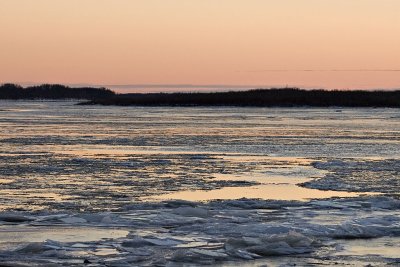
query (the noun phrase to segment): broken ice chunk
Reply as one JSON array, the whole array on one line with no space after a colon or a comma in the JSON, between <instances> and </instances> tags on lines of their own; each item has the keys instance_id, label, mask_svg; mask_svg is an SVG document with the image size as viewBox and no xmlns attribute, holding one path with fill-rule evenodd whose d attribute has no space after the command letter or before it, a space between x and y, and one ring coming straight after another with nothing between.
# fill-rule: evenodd
<instances>
[{"instance_id":1,"label":"broken ice chunk","mask_svg":"<svg viewBox=\"0 0 400 267\"><path fill-rule=\"evenodd\" d=\"M194 263L208 265L215 263L216 258L217 259L221 259L220 256L222 256L222 258L227 258L224 256L218 254L220 253L214 254L218 257L214 258L211 253L209 253L198 250L197 252L191 249L188 250L184 249L176 251L171 257L171 260L177 262L188 262L192 264ZM222 254L226 256L228 255L224 254Z\"/></svg>"},{"instance_id":2,"label":"broken ice chunk","mask_svg":"<svg viewBox=\"0 0 400 267\"><path fill-rule=\"evenodd\" d=\"M159 246L175 246L180 244L182 243L178 241L173 239L165 238L167 239L150 238L144 238L144 240L154 245Z\"/></svg>"},{"instance_id":3,"label":"broken ice chunk","mask_svg":"<svg viewBox=\"0 0 400 267\"><path fill-rule=\"evenodd\" d=\"M189 250L200 255L211 257L213 258L220 259L226 258L229 256L226 253L215 251L208 250L195 248L193 248Z\"/></svg>"},{"instance_id":4,"label":"broken ice chunk","mask_svg":"<svg viewBox=\"0 0 400 267\"><path fill-rule=\"evenodd\" d=\"M303 235L294 231L290 231L290 232L282 234L277 234L262 236L258 238L244 237L240 238L230 239L225 243L225 248L231 255L240 250L252 253L254 255L260 255L269 256L282 255L301 254L311 252L319 245L319 243L310 238ZM243 253L235 253L237 254L246 257Z\"/></svg>"},{"instance_id":5,"label":"broken ice chunk","mask_svg":"<svg viewBox=\"0 0 400 267\"><path fill-rule=\"evenodd\" d=\"M205 218L210 216L208 215L210 215L208 210L202 208L188 207L180 207L173 210L174 215L175 214L177 214L183 216L192 217L196 217Z\"/></svg>"},{"instance_id":6,"label":"broken ice chunk","mask_svg":"<svg viewBox=\"0 0 400 267\"><path fill-rule=\"evenodd\" d=\"M62 248L62 246L59 242L51 240L47 240L43 242L38 242L25 244L18 247L14 249L14 252L31 254L42 253L49 250L60 249Z\"/></svg>"}]
</instances>

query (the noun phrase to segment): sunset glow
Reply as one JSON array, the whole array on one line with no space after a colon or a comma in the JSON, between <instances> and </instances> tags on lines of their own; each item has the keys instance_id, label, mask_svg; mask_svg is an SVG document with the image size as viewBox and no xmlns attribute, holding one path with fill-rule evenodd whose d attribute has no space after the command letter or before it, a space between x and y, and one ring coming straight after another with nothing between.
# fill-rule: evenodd
<instances>
[{"instance_id":1,"label":"sunset glow","mask_svg":"<svg viewBox=\"0 0 400 267\"><path fill-rule=\"evenodd\" d=\"M162 90L163 86L172 84L215 85L221 88L263 86L296 86L310 88L338 88L343 89L400 88L400 1L396 0L250 0L195 0L142 0L73 0L65 1L43 0L0 1L0 82L84 84L105 85L160 85L156 90Z\"/></svg>"}]
</instances>

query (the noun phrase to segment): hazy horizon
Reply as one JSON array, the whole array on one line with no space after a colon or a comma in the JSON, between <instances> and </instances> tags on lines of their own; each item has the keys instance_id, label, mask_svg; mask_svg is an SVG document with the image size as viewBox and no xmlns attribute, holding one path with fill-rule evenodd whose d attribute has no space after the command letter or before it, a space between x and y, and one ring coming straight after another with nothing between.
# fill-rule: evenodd
<instances>
[{"instance_id":1,"label":"hazy horizon","mask_svg":"<svg viewBox=\"0 0 400 267\"><path fill-rule=\"evenodd\" d=\"M121 0L111 1L97 0L77 1L26 0L12 1L0 1L0 32L2 39L0 54L0 82L81 84L102 85L144 85L151 91L152 85L168 87L172 85L193 85L199 87L213 85L215 89L231 87L237 88L266 87L291 87L337 89L391 89L400 87L400 34L400 0L343 0L331 1L309 0L263 0L245 1L241 0L201 1Z\"/></svg>"},{"instance_id":2,"label":"hazy horizon","mask_svg":"<svg viewBox=\"0 0 400 267\"><path fill-rule=\"evenodd\" d=\"M118 93L152 93L165 92L169 93L178 92L212 92L235 91L258 89L291 88L296 88L308 90L349 90L381 91L391 91L400 90L400 86L396 88L348 88L344 89L316 87L301 87L293 85L250 85L244 86L244 85L204 84L153 84L103 84L81 83L64 84L55 82L49 84L61 84L70 87L75 88L83 87L106 88ZM42 85L47 83L21 82L14 83L23 87L36 86ZM0 82L0 85L5 84L10 82Z\"/></svg>"}]
</instances>

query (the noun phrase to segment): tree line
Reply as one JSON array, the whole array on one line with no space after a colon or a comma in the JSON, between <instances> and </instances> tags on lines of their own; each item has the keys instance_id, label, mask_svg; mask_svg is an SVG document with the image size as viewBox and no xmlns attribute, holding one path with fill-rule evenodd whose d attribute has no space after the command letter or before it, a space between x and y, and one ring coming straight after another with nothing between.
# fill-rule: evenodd
<instances>
[{"instance_id":1,"label":"tree line","mask_svg":"<svg viewBox=\"0 0 400 267\"><path fill-rule=\"evenodd\" d=\"M49 99L53 100L70 99L84 99L89 100L109 98L115 96L114 92L108 89L104 88L98 88L86 87L72 88L67 86L56 84L46 84L34 86L31 86L24 88L22 86L15 84L4 84L0 86L0 99L18 100Z\"/></svg>"},{"instance_id":2,"label":"tree line","mask_svg":"<svg viewBox=\"0 0 400 267\"><path fill-rule=\"evenodd\" d=\"M245 107L249 106L260 107L296 107L300 106L321 107L339 106L342 107L400 107L400 90L394 91L367 91L359 90L355 91L333 90L306 90L295 88L286 88L276 89L259 89L244 91L216 92L212 93L159 93L137 94L130 94L116 95L111 98L96 99L82 104L121 105L119 106L241 106Z\"/></svg>"},{"instance_id":3,"label":"tree line","mask_svg":"<svg viewBox=\"0 0 400 267\"><path fill-rule=\"evenodd\" d=\"M400 107L400 90L392 91L386 91L380 90L374 91L354 90L307 90L296 88L286 88L256 89L244 91L215 92L203 93L198 92L174 93L149 93L117 94L106 88L83 87L73 88L64 85L54 84L47 84L25 87L15 84L4 84L0 86L0 99L8 99L13 100L24 99L28 100L35 99L48 99L52 100L71 99L76 99L89 100L80 104L120 105L121 106L239 106L248 107L252 106L257 107L296 107L300 106L321 107L339 106L344 107Z\"/></svg>"}]
</instances>

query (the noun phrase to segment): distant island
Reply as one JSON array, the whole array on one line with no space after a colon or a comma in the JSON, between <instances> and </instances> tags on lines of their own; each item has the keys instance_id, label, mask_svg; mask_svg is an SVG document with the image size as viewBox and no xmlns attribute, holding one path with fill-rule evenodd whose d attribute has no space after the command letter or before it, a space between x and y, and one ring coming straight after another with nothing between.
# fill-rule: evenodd
<instances>
[{"instance_id":1,"label":"distant island","mask_svg":"<svg viewBox=\"0 0 400 267\"><path fill-rule=\"evenodd\" d=\"M82 103L84 105L94 105L98 104L103 105L132 106L227 106L250 107L297 107L301 106L318 107L329 107L333 106L342 107L400 107L400 90L396 91L343 91L335 90L331 91L323 90L306 90L295 88L286 88L278 89L257 89L245 91L216 92L212 93L159 93L137 94L125 94L117 95L111 98L98 99Z\"/></svg>"},{"instance_id":2,"label":"distant island","mask_svg":"<svg viewBox=\"0 0 400 267\"><path fill-rule=\"evenodd\" d=\"M0 99L21 100L45 99L54 100L71 99L88 100L78 104L80 105L104 105L127 106L227 106L250 107L297 107L301 106L318 107L389 107L400 108L400 90L392 91L368 91L358 90L354 91L334 90L307 90L296 88L284 88L256 89L244 91L214 92L202 93L198 92L174 93L146 93L118 94L106 88L99 88L87 87L73 88L62 85L46 85L32 86L24 88L18 85L12 84L4 84L0 86Z\"/></svg>"},{"instance_id":3,"label":"distant island","mask_svg":"<svg viewBox=\"0 0 400 267\"><path fill-rule=\"evenodd\" d=\"M105 99L105 98L109 99L117 95L112 91L105 88L98 88L86 87L72 88L67 86L56 84L46 84L34 86L31 86L24 88L22 86L14 84L4 84L0 86L0 99L17 100L37 100L41 99L46 100L58 100L75 99L84 100Z\"/></svg>"}]
</instances>

